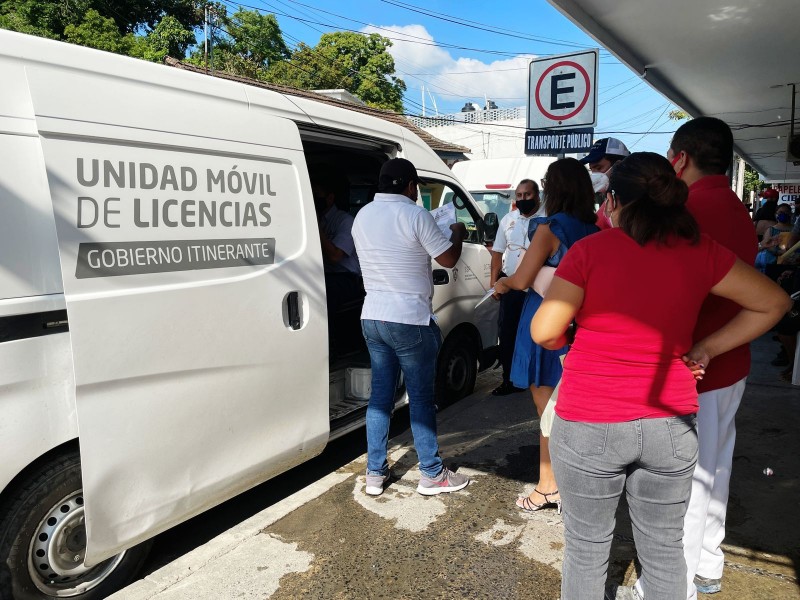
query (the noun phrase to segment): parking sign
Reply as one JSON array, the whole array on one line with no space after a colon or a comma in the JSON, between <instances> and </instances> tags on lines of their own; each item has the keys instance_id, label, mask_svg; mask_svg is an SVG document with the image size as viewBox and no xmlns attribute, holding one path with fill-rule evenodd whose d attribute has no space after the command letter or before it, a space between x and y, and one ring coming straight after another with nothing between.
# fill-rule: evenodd
<instances>
[{"instance_id":1,"label":"parking sign","mask_svg":"<svg viewBox=\"0 0 800 600\"><path fill-rule=\"evenodd\" d=\"M597 75L599 50L595 49L574 53L532 60L529 69L529 95L527 117L527 129L546 129L592 127L596 125L597 117Z\"/></svg>"}]
</instances>

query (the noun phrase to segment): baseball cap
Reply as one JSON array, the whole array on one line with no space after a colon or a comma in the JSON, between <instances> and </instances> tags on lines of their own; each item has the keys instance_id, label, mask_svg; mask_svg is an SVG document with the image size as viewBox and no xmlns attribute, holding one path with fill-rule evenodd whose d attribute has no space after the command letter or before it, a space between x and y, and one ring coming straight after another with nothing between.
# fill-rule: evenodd
<instances>
[{"instance_id":1,"label":"baseball cap","mask_svg":"<svg viewBox=\"0 0 800 600\"><path fill-rule=\"evenodd\" d=\"M578 161L584 164L598 162L606 155L616 155L625 157L631 154L623 142L616 138L609 137L596 140L590 149L589 153Z\"/></svg>"},{"instance_id":2,"label":"baseball cap","mask_svg":"<svg viewBox=\"0 0 800 600\"><path fill-rule=\"evenodd\" d=\"M763 189L762 196L763 197L767 199L776 199L780 196L777 190L773 188L768 188L764 190Z\"/></svg>"},{"instance_id":3,"label":"baseball cap","mask_svg":"<svg viewBox=\"0 0 800 600\"><path fill-rule=\"evenodd\" d=\"M419 177L413 164L405 158L392 158L382 165L379 176L379 188L398 186L404 186L413 181L420 183L425 183L425 180Z\"/></svg>"}]
</instances>

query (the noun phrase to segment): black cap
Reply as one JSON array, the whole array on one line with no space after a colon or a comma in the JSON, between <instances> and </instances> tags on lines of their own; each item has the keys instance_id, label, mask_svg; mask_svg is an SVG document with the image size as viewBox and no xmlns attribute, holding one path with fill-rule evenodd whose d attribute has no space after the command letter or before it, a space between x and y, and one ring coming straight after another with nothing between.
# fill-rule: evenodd
<instances>
[{"instance_id":1,"label":"black cap","mask_svg":"<svg viewBox=\"0 0 800 600\"><path fill-rule=\"evenodd\" d=\"M419 177L413 164L409 161L403 158L392 158L382 165L379 176L379 189L389 188L399 186L406 186L409 182L414 181L418 183L424 183L424 180Z\"/></svg>"}]
</instances>

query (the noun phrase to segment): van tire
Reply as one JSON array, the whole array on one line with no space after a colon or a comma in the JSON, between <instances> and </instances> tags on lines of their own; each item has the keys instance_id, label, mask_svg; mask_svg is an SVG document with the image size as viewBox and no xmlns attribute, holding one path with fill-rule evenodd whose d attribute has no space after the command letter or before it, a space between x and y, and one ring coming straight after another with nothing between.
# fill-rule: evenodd
<instances>
[{"instance_id":1,"label":"van tire","mask_svg":"<svg viewBox=\"0 0 800 600\"><path fill-rule=\"evenodd\" d=\"M445 404L451 403L461 399L472 393L476 381L478 364L478 345L472 336L463 330L452 332L444 342L440 351L437 366L436 393L437 400Z\"/></svg>"},{"instance_id":2,"label":"van tire","mask_svg":"<svg viewBox=\"0 0 800 600\"><path fill-rule=\"evenodd\" d=\"M82 573L67 575L69 568L82 568L82 561L71 563L64 550L68 544L73 546L67 551L81 557L85 548L85 532L83 528L83 503L79 451L73 450L59 455L25 474L7 499L0 507L0 600L39 600L53 598L75 598L81 600L98 600L106 597L129 582L140 569L151 545L149 541L126 551ZM58 561L61 567L50 566L51 559ZM52 544L48 537L48 532L53 534ZM55 548L62 548L62 554L57 553ZM92 586L82 592L84 586Z\"/></svg>"}]
</instances>

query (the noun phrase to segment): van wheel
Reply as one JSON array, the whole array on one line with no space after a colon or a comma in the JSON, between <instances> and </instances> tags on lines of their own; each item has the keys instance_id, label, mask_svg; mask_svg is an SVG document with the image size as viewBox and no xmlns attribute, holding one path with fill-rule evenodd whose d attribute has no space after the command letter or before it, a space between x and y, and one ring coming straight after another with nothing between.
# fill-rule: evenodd
<instances>
[{"instance_id":1,"label":"van wheel","mask_svg":"<svg viewBox=\"0 0 800 600\"><path fill-rule=\"evenodd\" d=\"M440 351L437 369L437 398L441 401L448 403L458 401L473 392L476 381L478 354L475 342L470 336L463 332L453 332L445 341Z\"/></svg>"},{"instance_id":2,"label":"van wheel","mask_svg":"<svg viewBox=\"0 0 800 600\"><path fill-rule=\"evenodd\" d=\"M82 600L102 599L129 582L140 568L150 548L149 542L137 546L92 567L84 566L86 537L79 453L73 450L55 458L28 475L16 488L12 497L0 507L0 599L39 600L53 598L74 598Z\"/></svg>"}]
</instances>

